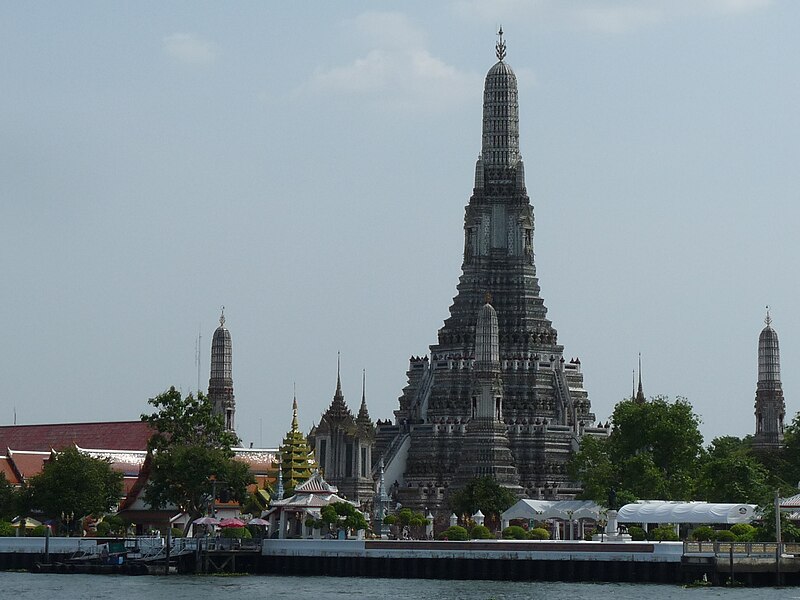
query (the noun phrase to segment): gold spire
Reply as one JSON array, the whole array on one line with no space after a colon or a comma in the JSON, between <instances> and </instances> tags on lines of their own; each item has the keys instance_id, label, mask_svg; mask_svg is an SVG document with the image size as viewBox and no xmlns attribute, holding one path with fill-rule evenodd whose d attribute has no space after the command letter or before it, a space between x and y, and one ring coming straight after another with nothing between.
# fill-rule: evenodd
<instances>
[{"instance_id":1,"label":"gold spire","mask_svg":"<svg viewBox=\"0 0 800 600\"><path fill-rule=\"evenodd\" d=\"M292 409L293 411L293 416L291 426L291 431L299 431L298 416L297 418L298 412L298 407L296 397L296 384L294 384L294 388L293 405Z\"/></svg>"}]
</instances>

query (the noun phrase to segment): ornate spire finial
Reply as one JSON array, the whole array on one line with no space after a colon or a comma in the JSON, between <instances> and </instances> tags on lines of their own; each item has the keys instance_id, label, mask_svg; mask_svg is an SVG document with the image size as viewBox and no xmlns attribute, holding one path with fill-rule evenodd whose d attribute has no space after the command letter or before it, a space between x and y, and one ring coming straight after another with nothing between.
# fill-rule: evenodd
<instances>
[{"instance_id":1,"label":"ornate spire finial","mask_svg":"<svg viewBox=\"0 0 800 600\"><path fill-rule=\"evenodd\" d=\"M493 300L493 298L491 292L487 291L486 290L484 297L485 304L492 304Z\"/></svg>"},{"instance_id":2,"label":"ornate spire finial","mask_svg":"<svg viewBox=\"0 0 800 600\"><path fill-rule=\"evenodd\" d=\"M342 396L340 374L340 353L341 352L337 351L337 380L336 395Z\"/></svg>"},{"instance_id":3,"label":"ornate spire finial","mask_svg":"<svg viewBox=\"0 0 800 600\"><path fill-rule=\"evenodd\" d=\"M638 384L638 388L636 396L636 401L639 403L646 403L646 398L643 392L642 378L641 357L641 353L639 353L638 360L639 365Z\"/></svg>"},{"instance_id":4,"label":"ornate spire finial","mask_svg":"<svg viewBox=\"0 0 800 600\"><path fill-rule=\"evenodd\" d=\"M498 32L499 39L496 45L496 54L499 61L503 61L506 55L506 45L503 39L503 31L501 26Z\"/></svg>"},{"instance_id":5,"label":"ornate spire finial","mask_svg":"<svg viewBox=\"0 0 800 600\"><path fill-rule=\"evenodd\" d=\"M365 397L365 369L363 369L362 372L362 404L363 406L366 402Z\"/></svg>"},{"instance_id":6,"label":"ornate spire finial","mask_svg":"<svg viewBox=\"0 0 800 600\"><path fill-rule=\"evenodd\" d=\"M770 308L768 304L766 307L766 314L765 321L764 321L767 326L770 326L772 322L772 318L770 314Z\"/></svg>"},{"instance_id":7,"label":"ornate spire finial","mask_svg":"<svg viewBox=\"0 0 800 600\"><path fill-rule=\"evenodd\" d=\"M298 406L296 396L296 383L293 383L294 388L293 399L293 403L292 408L293 412L292 425L292 429L295 430L299 428L298 421Z\"/></svg>"},{"instance_id":8,"label":"ornate spire finial","mask_svg":"<svg viewBox=\"0 0 800 600\"><path fill-rule=\"evenodd\" d=\"M222 327L223 327L225 322L224 309L226 307L222 306L221 309L221 315L219 320L221 328Z\"/></svg>"},{"instance_id":9,"label":"ornate spire finial","mask_svg":"<svg viewBox=\"0 0 800 600\"><path fill-rule=\"evenodd\" d=\"M283 500L284 495L285 491L283 483L282 458L282 454L279 452L277 456L278 460L278 469L277 486L276 495L278 500Z\"/></svg>"}]
</instances>

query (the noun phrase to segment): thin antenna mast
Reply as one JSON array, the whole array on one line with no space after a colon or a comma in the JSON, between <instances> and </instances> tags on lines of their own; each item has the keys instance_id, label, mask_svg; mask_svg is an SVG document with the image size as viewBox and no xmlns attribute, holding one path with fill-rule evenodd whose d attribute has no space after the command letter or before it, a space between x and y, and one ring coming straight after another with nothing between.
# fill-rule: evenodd
<instances>
[{"instance_id":1,"label":"thin antenna mast","mask_svg":"<svg viewBox=\"0 0 800 600\"><path fill-rule=\"evenodd\" d=\"M201 390L200 386L201 374L201 342L202 338L201 331L201 324L198 327L198 334L196 352L197 380L197 384L198 396Z\"/></svg>"}]
</instances>

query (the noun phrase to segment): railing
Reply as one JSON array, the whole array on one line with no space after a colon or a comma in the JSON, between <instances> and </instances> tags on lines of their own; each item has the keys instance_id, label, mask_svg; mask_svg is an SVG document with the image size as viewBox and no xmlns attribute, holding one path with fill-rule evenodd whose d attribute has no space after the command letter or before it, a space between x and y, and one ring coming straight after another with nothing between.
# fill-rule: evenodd
<instances>
[{"instance_id":1,"label":"railing","mask_svg":"<svg viewBox=\"0 0 800 600\"><path fill-rule=\"evenodd\" d=\"M776 557L777 542L722 542L718 541L692 542L686 541L684 545L683 554L688 555L699 554L719 556L730 556L732 550L735 557ZM800 544L794 543L781 543L781 555L800 555Z\"/></svg>"}]
</instances>

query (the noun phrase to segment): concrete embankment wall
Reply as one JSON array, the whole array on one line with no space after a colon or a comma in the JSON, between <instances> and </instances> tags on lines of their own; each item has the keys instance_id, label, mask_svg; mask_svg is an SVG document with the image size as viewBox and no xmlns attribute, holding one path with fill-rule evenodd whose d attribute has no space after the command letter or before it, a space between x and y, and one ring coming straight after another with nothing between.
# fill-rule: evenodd
<instances>
[{"instance_id":1,"label":"concrete embankment wall","mask_svg":"<svg viewBox=\"0 0 800 600\"><path fill-rule=\"evenodd\" d=\"M43 562L45 557L45 537L0 537L0 570L31 570L37 562ZM80 549L81 538L58 538L54 537L49 540L50 561L64 561Z\"/></svg>"},{"instance_id":2,"label":"concrete embankment wall","mask_svg":"<svg viewBox=\"0 0 800 600\"><path fill-rule=\"evenodd\" d=\"M292 540L266 540L263 545L259 572L306 575L319 574L338 576L365 576L411 578L580 581L606 581L680 583L688 580L681 563L682 544L630 543L626 544L559 542L474 541L469 542Z\"/></svg>"}]
</instances>

